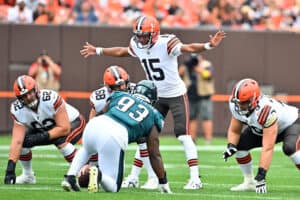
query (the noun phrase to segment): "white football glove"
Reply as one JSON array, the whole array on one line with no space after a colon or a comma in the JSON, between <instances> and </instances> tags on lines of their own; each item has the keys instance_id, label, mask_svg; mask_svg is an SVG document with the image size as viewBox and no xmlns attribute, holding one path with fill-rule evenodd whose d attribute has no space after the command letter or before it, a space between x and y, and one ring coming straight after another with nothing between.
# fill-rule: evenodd
<instances>
[{"instance_id":1,"label":"white football glove","mask_svg":"<svg viewBox=\"0 0 300 200\"><path fill-rule=\"evenodd\" d=\"M257 181L256 184L256 193L260 194L267 193L267 188L265 179L264 179L260 181Z\"/></svg>"},{"instance_id":2,"label":"white football glove","mask_svg":"<svg viewBox=\"0 0 300 200\"><path fill-rule=\"evenodd\" d=\"M159 184L158 188L161 193L165 193L172 194L172 191L171 191L168 183L164 184Z\"/></svg>"},{"instance_id":3,"label":"white football glove","mask_svg":"<svg viewBox=\"0 0 300 200\"><path fill-rule=\"evenodd\" d=\"M265 179L267 171L263 168L259 167L258 170L257 174L255 178L256 184L256 193L260 194L267 193L266 179Z\"/></svg>"}]
</instances>

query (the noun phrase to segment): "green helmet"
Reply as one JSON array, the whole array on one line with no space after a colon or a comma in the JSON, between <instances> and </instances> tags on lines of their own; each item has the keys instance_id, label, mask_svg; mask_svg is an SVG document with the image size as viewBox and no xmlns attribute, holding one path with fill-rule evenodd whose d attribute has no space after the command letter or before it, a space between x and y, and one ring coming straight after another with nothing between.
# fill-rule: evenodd
<instances>
[{"instance_id":1,"label":"green helmet","mask_svg":"<svg viewBox=\"0 0 300 200\"><path fill-rule=\"evenodd\" d=\"M135 87L134 92L133 91L134 96L152 105L154 104L157 99L157 89L153 81L147 80L143 80L139 82L138 82Z\"/></svg>"}]
</instances>

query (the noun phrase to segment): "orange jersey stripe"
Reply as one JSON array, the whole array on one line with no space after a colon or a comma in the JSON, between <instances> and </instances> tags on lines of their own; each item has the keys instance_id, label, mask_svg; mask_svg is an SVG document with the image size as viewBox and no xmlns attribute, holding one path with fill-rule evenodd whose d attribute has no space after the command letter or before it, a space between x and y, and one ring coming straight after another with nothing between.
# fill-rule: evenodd
<instances>
[{"instance_id":1,"label":"orange jersey stripe","mask_svg":"<svg viewBox=\"0 0 300 200\"><path fill-rule=\"evenodd\" d=\"M179 43L180 43L180 40L176 37L172 38L168 43L167 45L167 49L168 55L174 47Z\"/></svg>"},{"instance_id":2,"label":"orange jersey stripe","mask_svg":"<svg viewBox=\"0 0 300 200\"><path fill-rule=\"evenodd\" d=\"M186 118L186 122L185 127L187 136L188 135L190 135L190 128L189 124L190 118L189 119L190 114L189 105L189 101L187 95L185 95L187 94L183 95L184 100L185 112L186 112L185 114Z\"/></svg>"},{"instance_id":3,"label":"orange jersey stripe","mask_svg":"<svg viewBox=\"0 0 300 200\"><path fill-rule=\"evenodd\" d=\"M60 107L61 106L63 102L61 96L58 96L58 97L53 105L54 105L54 109L57 110L59 106Z\"/></svg>"},{"instance_id":4,"label":"orange jersey stripe","mask_svg":"<svg viewBox=\"0 0 300 200\"><path fill-rule=\"evenodd\" d=\"M266 121L270 111L271 107L267 105L267 106L264 107L258 117L258 123L262 125L264 125Z\"/></svg>"}]
</instances>

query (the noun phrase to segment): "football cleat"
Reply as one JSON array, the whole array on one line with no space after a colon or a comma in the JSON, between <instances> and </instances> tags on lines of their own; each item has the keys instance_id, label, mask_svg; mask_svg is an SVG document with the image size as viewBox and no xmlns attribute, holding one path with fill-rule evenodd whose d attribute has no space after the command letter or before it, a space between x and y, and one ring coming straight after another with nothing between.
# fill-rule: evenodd
<instances>
[{"instance_id":1,"label":"football cleat","mask_svg":"<svg viewBox=\"0 0 300 200\"><path fill-rule=\"evenodd\" d=\"M74 175L67 175L63 176L65 177L61 184L61 185L64 190L70 192L68 191L72 191L79 192L80 190L80 188L76 181L76 179Z\"/></svg>"},{"instance_id":2,"label":"football cleat","mask_svg":"<svg viewBox=\"0 0 300 200\"><path fill-rule=\"evenodd\" d=\"M34 174L33 173L29 175L21 174L20 176L16 177L16 184L35 184L36 182L36 178Z\"/></svg>"},{"instance_id":3,"label":"football cleat","mask_svg":"<svg viewBox=\"0 0 300 200\"><path fill-rule=\"evenodd\" d=\"M138 188L139 186L139 182L138 178L131 175L129 175L129 176L125 178L125 179L122 183L121 187L124 188Z\"/></svg>"},{"instance_id":4,"label":"football cleat","mask_svg":"<svg viewBox=\"0 0 300 200\"><path fill-rule=\"evenodd\" d=\"M99 184L102 178L102 174L100 170L95 166L91 166L93 167L90 167L89 175L89 179L88 190L90 192L98 192L99 188Z\"/></svg>"},{"instance_id":5,"label":"football cleat","mask_svg":"<svg viewBox=\"0 0 300 200\"><path fill-rule=\"evenodd\" d=\"M191 190L201 189L203 186L202 187L202 183L200 179L201 178L196 178L198 179L189 179L188 183L184 186L184 189Z\"/></svg>"},{"instance_id":6,"label":"football cleat","mask_svg":"<svg viewBox=\"0 0 300 200\"><path fill-rule=\"evenodd\" d=\"M254 180L244 180L244 182L243 183L236 186L230 188L231 191L255 191L256 189L256 184Z\"/></svg>"},{"instance_id":7,"label":"football cleat","mask_svg":"<svg viewBox=\"0 0 300 200\"><path fill-rule=\"evenodd\" d=\"M149 177L147 181L144 185L141 186L142 189L151 190L157 189L158 187L158 178L156 177Z\"/></svg>"}]
</instances>

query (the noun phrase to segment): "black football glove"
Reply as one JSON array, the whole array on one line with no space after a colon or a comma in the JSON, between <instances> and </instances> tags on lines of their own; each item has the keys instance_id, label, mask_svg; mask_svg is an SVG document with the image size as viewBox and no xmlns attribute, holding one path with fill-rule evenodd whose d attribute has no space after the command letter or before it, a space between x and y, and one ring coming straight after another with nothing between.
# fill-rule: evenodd
<instances>
[{"instance_id":1,"label":"black football glove","mask_svg":"<svg viewBox=\"0 0 300 200\"><path fill-rule=\"evenodd\" d=\"M28 148L30 148L37 145L46 145L50 144L49 133L45 131L45 132L38 133L34 134L27 134L24 139L23 143L23 147Z\"/></svg>"},{"instance_id":2,"label":"black football glove","mask_svg":"<svg viewBox=\"0 0 300 200\"><path fill-rule=\"evenodd\" d=\"M8 160L8 162L5 176L4 180L4 184L15 184L16 180L16 176L15 171L16 163L14 161L10 160Z\"/></svg>"},{"instance_id":3,"label":"black football glove","mask_svg":"<svg viewBox=\"0 0 300 200\"><path fill-rule=\"evenodd\" d=\"M267 171L267 170L264 169L260 167L259 166L257 174L255 178L256 182L256 193L260 194L265 193L267 193L266 178L265 179Z\"/></svg>"},{"instance_id":4,"label":"black football glove","mask_svg":"<svg viewBox=\"0 0 300 200\"><path fill-rule=\"evenodd\" d=\"M237 148L236 145L232 144L233 143L229 143L227 144L227 148L223 153L223 158L226 163L227 159L233 155L237 152Z\"/></svg>"}]
</instances>

